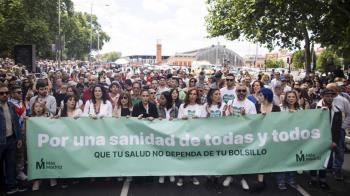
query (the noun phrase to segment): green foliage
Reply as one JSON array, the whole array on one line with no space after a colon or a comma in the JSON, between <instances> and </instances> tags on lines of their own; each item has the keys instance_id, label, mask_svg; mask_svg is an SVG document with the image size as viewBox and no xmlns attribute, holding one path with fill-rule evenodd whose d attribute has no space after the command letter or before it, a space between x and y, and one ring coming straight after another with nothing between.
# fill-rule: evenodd
<instances>
[{"instance_id":1,"label":"green foliage","mask_svg":"<svg viewBox=\"0 0 350 196\"><path fill-rule=\"evenodd\" d=\"M266 59L265 67L268 68L276 68L283 67L284 62L282 61L284 60L278 60L268 59L267 61Z\"/></svg>"},{"instance_id":2,"label":"green foliage","mask_svg":"<svg viewBox=\"0 0 350 196\"><path fill-rule=\"evenodd\" d=\"M292 63L294 67L294 68L299 69L304 68L305 60L305 54L304 50L299 50L295 52L294 52L292 56Z\"/></svg>"},{"instance_id":3,"label":"green foliage","mask_svg":"<svg viewBox=\"0 0 350 196\"><path fill-rule=\"evenodd\" d=\"M206 17L207 30L210 37L224 36L226 39L232 40L244 38L250 41L261 43L271 50L276 46L290 49L301 48L301 43L304 42L305 60L306 70L310 71L311 58L310 43L315 42L328 46L334 44L343 48L349 48L350 36L350 1L328 0L329 1L309 0L307 1L293 0L286 1L282 0L207 0L208 10L208 14ZM337 33L339 29L342 33Z\"/></svg>"},{"instance_id":4,"label":"green foliage","mask_svg":"<svg viewBox=\"0 0 350 196\"><path fill-rule=\"evenodd\" d=\"M86 57L90 51L90 15L85 13L74 12L73 3L71 0L61 0L61 5L58 5L58 0L0 0L0 56L11 56L15 44L35 44L38 56L42 58L51 58L55 55L51 50L51 44L55 44L55 38L58 34L58 6L61 6L61 33L65 38L65 46L66 48L64 56L71 58L76 58L80 59ZM100 35L100 48L110 39L106 33L102 31L100 26L97 21L97 17L93 15L92 20L93 33L92 50L97 50L97 31Z\"/></svg>"},{"instance_id":5,"label":"green foliage","mask_svg":"<svg viewBox=\"0 0 350 196\"><path fill-rule=\"evenodd\" d=\"M119 52L114 52L116 51L107 53L101 55L101 60L107 61L109 62L113 62L120 58L121 57L121 53Z\"/></svg>"},{"instance_id":6,"label":"green foliage","mask_svg":"<svg viewBox=\"0 0 350 196\"><path fill-rule=\"evenodd\" d=\"M337 68L341 66L341 61L340 59L335 52L329 49L327 49L324 51L317 57L316 68L317 69L324 72L331 72L335 70Z\"/></svg>"}]
</instances>

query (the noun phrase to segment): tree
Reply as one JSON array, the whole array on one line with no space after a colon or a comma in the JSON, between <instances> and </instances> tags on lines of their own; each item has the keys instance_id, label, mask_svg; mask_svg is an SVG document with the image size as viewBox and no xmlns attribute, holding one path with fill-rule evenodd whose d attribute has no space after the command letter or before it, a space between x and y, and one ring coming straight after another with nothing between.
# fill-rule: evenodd
<instances>
[{"instance_id":1,"label":"tree","mask_svg":"<svg viewBox=\"0 0 350 196\"><path fill-rule=\"evenodd\" d=\"M340 67L341 65L341 61L335 52L329 49L326 49L318 56L316 64L316 68L319 70L327 73L328 72L333 72L335 69Z\"/></svg>"},{"instance_id":2,"label":"tree","mask_svg":"<svg viewBox=\"0 0 350 196\"><path fill-rule=\"evenodd\" d=\"M295 52L294 52L292 56L292 63L294 67L295 68L297 69L304 68L305 60L305 54L304 50L299 50Z\"/></svg>"},{"instance_id":3,"label":"tree","mask_svg":"<svg viewBox=\"0 0 350 196\"><path fill-rule=\"evenodd\" d=\"M66 48L67 48L65 52L68 58L72 58L79 59L87 58L90 51L90 35L91 31L90 26L90 14L78 12L75 12L73 16L69 17L66 13L63 17L64 21L63 24L63 33L66 39ZM97 33L99 36L99 44L100 44L99 48L101 48L105 42L109 41L110 37L106 33L102 31L101 26L97 23L97 18L94 14L92 17L92 46L91 50L93 51L98 49L97 45L98 39Z\"/></svg>"},{"instance_id":4,"label":"tree","mask_svg":"<svg viewBox=\"0 0 350 196\"><path fill-rule=\"evenodd\" d=\"M37 56L44 58L52 57L51 44L55 43L55 38L58 33L58 6L61 7L61 34L65 36L65 45L67 49L64 54L69 58L84 58L90 53L90 15L85 13L74 12L73 2L70 0L61 0L61 4L58 5L58 0L0 0L0 56L11 56L13 49L16 44L36 44ZM110 39L106 33L102 31L101 27L97 21L97 16L92 16L93 38L93 45L92 50L97 50L97 32L99 33L100 43L100 47Z\"/></svg>"},{"instance_id":5,"label":"tree","mask_svg":"<svg viewBox=\"0 0 350 196\"><path fill-rule=\"evenodd\" d=\"M230 40L245 38L251 41L261 43L271 50L276 46L290 49L301 48L301 42L304 42L305 62L306 73L310 72L311 57L310 44L316 41L326 44L329 40L328 46L333 39L326 38L327 32L332 31L331 35L337 34L337 30L325 30L326 24L338 24L338 17L345 16L350 6L342 7L349 4L348 1L334 0L325 1L315 0L302 1L298 0L292 0L288 1L280 0L207 0L208 8L208 14L206 17L207 28L208 32L211 37L224 36ZM334 43L350 37L345 33L333 38L338 40ZM340 12L341 9L346 10L339 16L333 12ZM349 24L349 18L347 21L342 24ZM348 29L349 25L343 28Z\"/></svg>"},{"instance_id":6,"label":"tree","mask_svg":"<svg viewBox=\"0 0 350 196\"><path fill-rule=\"evenodd\" d=\"M284 60L278 60L268 59L267 61L266 59L265 67L268 68L276 68L283 67L284 62L282 61Z\"/></svg>"},{"instance_id":7,"label":"tree","mask_svg":"<svg viewBox=\"0 0 350 196\"><path fill-rule=\"evenodd\" d=\"M113 62L115 61L121 57L121 53L119 52L114 52L116 51L107 53L101 55L101 59L105 61Z\"/></svg>"}]
</instances>

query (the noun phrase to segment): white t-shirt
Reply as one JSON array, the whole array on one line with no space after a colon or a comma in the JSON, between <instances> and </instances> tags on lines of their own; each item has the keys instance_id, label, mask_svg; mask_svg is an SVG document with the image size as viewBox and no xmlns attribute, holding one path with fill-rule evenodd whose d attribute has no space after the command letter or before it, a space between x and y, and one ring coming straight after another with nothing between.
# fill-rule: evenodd
<instances>
[{"instance_id":1,"label":"white t-shirt","mask_svg":"<svg viewBox=\"0 0 350 196\"><path fill-rule=\"evenodd\" d=\"M227 104L230 105L231 105L233 109L233 115L236 116L240 116L241 114L240 115L241 108L244 108L245 110L246 115L258 114L257 113L256 108L253 102L247 99L247 98L243 100L245 101L241 101L237 99L236 98L233 102L231 101Z\"/></svg>"},{"instance_id":2,"label":"white t-shirt","mask_svg":"<svg viewBox=\"0 0 350 196\"><path fill-rule=\"evenodd\" d=\"M216 118L214 117L219 117L223 116L224 108L226 104L224 103L222 103L220 108L219 109L218 105L211 105L210 108L207 108L207 103L203 105L202 114L201 116L205 117ZM209 114L208 116L208 112L209 110Z\"/></svg>"},{"instance_id":3,"label":"white t-shirt","mask_svg":"<svg viewBox=\"0 0 350 196\"><path fill-rule=\"evenodd\" d=\"M106 103L104 103L102 102L100 106L100 112L97 114L96 114L93 102L90 100L88 100L85 105L84 107L83 116L96 115L98 117L112 117L112 109L113 111L112 104L111 105L110 101L106 100Z\"/></svg>"},{"instance_id":4,"label":"white t-shirt","mask_svg":"<svg viewBox=\"0 0 350 196\"><path fill-rule=\"evenodd\" d=\"M286 85L283 90L284 93L286 93L292 90L292 88L290 86Z\"/></svg>"},{"instance_id":5,"label":"white t-shirt","mask_svg":"<svg viewBox=\"0 0 350 196\"><path fill-rule=\"evenodd\" d=\"M178 118L181 119L185 117L192 118L193 118L193 116L199 117L203 117L202 114L203 106L198 104L192 105L187 105L186 109L185 107L184 109L184 102L182 105L181 103L178 114Z\"/></svg>"},{"instance_id":6,"label":"white t-shirt","mask_svg":"<svg viewBox=\"0 0 350 196\"><path fill-rule=\"evenodd\" d=\"M220 90L221 96L221 100L222 98L223 103L228 103L229 100L233 100L237 97L235 91L235 89L230 90L228 89L226 88L228 87L223 87L225 88L221 88Z\"/></svg>"}]
</instances>

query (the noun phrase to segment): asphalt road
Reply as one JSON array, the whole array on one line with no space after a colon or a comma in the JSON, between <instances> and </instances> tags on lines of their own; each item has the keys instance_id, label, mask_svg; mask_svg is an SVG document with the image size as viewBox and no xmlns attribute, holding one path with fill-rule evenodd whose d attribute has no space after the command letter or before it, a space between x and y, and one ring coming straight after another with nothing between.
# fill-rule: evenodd
<instances>
[{"instance_id":1,"label":"asphalt road","mask_svg":"<svg viewBox=\"0 0 350 196\"><path fill-rule=\"evenodd\" d=\"M228 187L221 186L217 187L208 186L205 177L200 177L201 184L196 186L189 182L189 178L185 178L184 186L178 187L167 179L164 184L158 184L158 178L151 178L144 180L134 180L130 182L120 182L116 179L112 179L108 181L104 178L99 178L94 182L90 182L90 179L80 179L79 184L70 184L68 188L63 189L59 186L52 188L48 186L48 181L44 181L39 191L28 191L15 194L21 196L63 196L74 196L78 195L85 196L150 196L210 196L215 195L224 196L241 195L239 196L251 195L288 196L303 195L332 196L350 196L350 154L345 154L344 173L345 180L342 182L338 182L334 180L331 174L328 174L327 180L331 188L328 192L317 188L312 188L307 184L308 178L308 174L306 171L301 175L296 175L297 182L300 186L299 191L290 187L286 190L279 190L276 185L274 177L271 175L267 175L266 180L267 184L266 189L259 193L254 193L242 190L239 183L239 178L235 177L233 183ZM256 178L253 176L247 176L248 182L249 184ZM30 183L26 185L30 188Z\"/></svg>"}]
</instances>

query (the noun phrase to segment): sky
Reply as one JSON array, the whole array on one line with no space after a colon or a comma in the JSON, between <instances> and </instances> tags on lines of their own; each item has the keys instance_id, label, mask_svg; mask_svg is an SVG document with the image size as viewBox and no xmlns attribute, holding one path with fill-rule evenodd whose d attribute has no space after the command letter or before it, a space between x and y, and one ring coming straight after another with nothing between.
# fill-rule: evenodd
<instances>
[{"instance_id":1,"label":"sky","mask_svg":"<svg viewBox=\"0 0 350 196\"><path fill-rule=\"evenodd\" d=\"M92 8L92 13L98 17L98 21L101 25L103 30L111 37L110 41L104 45L100 53L115 51L121 52L122 56L135 55L155 55L156 51L156 44L158 40L162 45L162 55L173 55L178 52L183 52L211 46L219 43L236 52L243 57L246 55L255 55L256 51L256 44L245 41L226 41L223 37L208 39L208 34L206 30L204 17L207 15L207 10L205 0L73 0L76 11L81 11L90 13ZM263 55L269 52L266 48L259 47L258 54Z\"/></svg>"}]
</instances>

